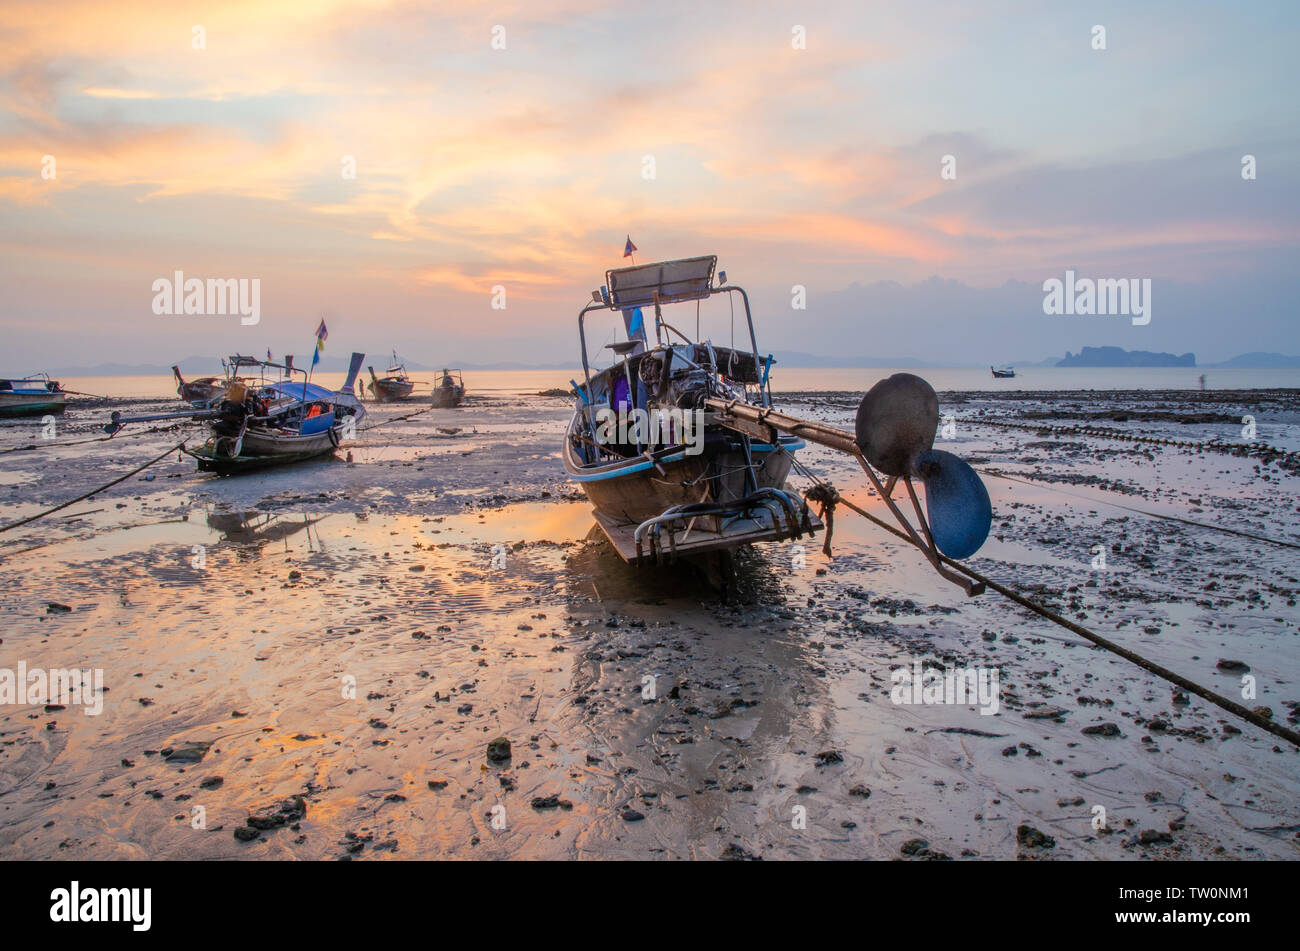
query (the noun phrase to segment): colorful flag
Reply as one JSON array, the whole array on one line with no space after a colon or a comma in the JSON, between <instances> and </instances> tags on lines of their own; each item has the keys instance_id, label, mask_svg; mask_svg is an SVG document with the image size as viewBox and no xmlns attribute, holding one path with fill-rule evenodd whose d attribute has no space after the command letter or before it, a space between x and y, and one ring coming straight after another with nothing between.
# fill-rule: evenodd
<instances>
[{"instance_id":1,"label":"colorful flag","mask_svg":"<svg viewBox=\"0 0 1300 951\"><path fill-rule=\"evenodd\" d=\"M268 363L273 363L273 358L272 353L269 347L267 353L267 359L266 357Z\"/></svg>"},{"instance_id":2,"label":"colorful flag","mask_svg":"<svg viewBox=\"0 0 1300 951\"><path fill-rule=\"evenodd\" d=\"M319 363L325 340L328 338L328 331L323 317L316 332L316 347L313 354L312 365L313 369Z\"/></svg>"},{"instance_id":3,"label":"colorful flag","mask_svg":"<svg viewBox=\"0 0 1300 951\"><path fill-rule=\"evenodd\" d=\"M631 240L629 235L628 235L623 256L628 257L638 250Z\"/></svg>"}]
</instances>

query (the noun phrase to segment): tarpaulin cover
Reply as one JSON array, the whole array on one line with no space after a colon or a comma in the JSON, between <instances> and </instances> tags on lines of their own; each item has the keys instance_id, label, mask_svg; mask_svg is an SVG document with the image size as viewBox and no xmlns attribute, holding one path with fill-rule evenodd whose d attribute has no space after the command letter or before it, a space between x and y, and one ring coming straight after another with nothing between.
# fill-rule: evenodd
<instances>
[{"instance_id":1,"label":"tarpaulin cover","mask_svg":"<svg viewBox=\"0 0 1300 951\"><path fill-rule=\"evenodd\" d=\"M336 398L337 394L320 385L300 382L283 382L269 385L267 389L280 394L286 397L298 399L332 401Z\"/></svg>"}]
</instances>

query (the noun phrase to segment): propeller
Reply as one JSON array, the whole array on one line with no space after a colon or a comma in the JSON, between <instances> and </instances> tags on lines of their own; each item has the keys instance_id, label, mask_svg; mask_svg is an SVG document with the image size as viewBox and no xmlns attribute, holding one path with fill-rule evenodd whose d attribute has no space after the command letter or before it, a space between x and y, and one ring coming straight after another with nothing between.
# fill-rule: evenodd
<instances>
[{"instance_id":1,"label":"propeller","mask_svg":"<svg viewBox=\"0 0 1300 951\"><path fill-rule=\"evenodd\" d=\"M856 441L870 463L885 474L897 477L913 474L916 459L932 447L938 424L938 400L934 389L923 378L907 373L898 373L878 382L864 397L859 406L856 421Z\"/></svg>"},{"instance_id":2,"label":"propeller","mask_svg":"<svg viewBox=\"0 0 1300 951\"><path fill-rule=\"evenodd\" d=\"M991 527L992 515L991 501L987 489L973 468L954 454L941 450L932 449L920 455L916 465L916 473L925 484L927 514L933 540L940 552L953 559L964 559L976 553L987 538Z\"/></svg>"},{"instance_id":3,"label":"propeller","mask_svg":"<svg viewBox=\"0 0 1300 951\"><path fill-rule=\"evenodd\" d=\"M945 556L959 560L975 554L986 539L991 528L992 512L988 491L973 468L954 454L932 448L938 425L938 399L934 390L927 381L910 373L899 373L877 383L861 400L856 419L856 442L870 465L891 477L885 489L886 500L898 477L905 480L919 517L919 504L911 487L911 478L919 478L925 486L928 528L935 548ZM896 518L903 519L901 512L890 502Z\"/></svg>"}]
</instances>

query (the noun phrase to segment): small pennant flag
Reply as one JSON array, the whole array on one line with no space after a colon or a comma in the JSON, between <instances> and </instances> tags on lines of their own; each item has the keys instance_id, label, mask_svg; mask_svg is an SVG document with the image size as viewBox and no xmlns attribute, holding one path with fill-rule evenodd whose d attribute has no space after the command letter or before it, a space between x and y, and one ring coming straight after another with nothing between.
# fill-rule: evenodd
<instances>
[{"instance_id":1,"label":"small pennant flag","mask_svg":"<svg viewBox=\"0 0 1300 951\"><path fill-rule=\"evenodd\" d=\"M631 240L628 234L623 257L629 257L638 250Z\"/></svg>"}]
</instances>

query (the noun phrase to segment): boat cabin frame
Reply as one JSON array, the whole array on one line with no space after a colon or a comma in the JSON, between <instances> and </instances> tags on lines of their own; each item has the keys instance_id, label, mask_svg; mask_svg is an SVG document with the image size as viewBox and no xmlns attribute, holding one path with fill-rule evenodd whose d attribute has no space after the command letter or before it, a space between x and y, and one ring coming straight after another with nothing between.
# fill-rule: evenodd
<instances>
[{"instance_id":1,"label":"boat cabin frame","mask_svg":"<svg viewBox=\"0 0 1300 951\"><path fill-rule=\"evenodd\" d=\"M594 302L583 307L578 316L578 323L584 379L584 392L590 395L592 374L585 332L587 314L602 311L617 313L637 307L653 307L654 316L655 345L671 346L665 335L669 332L676 333L686 344L695 345L701 341L691 340L677 328L663 320L662 305L706 300L722 294L739 294L742 303L755 367L761 369L760 394L764 406L772 406L769 376L772 357L760 358L748 295L741 286L725 284L725 272L717 272L717 254L607 270L605 284L592 294Z\"/></svg>"}]
</instances>

